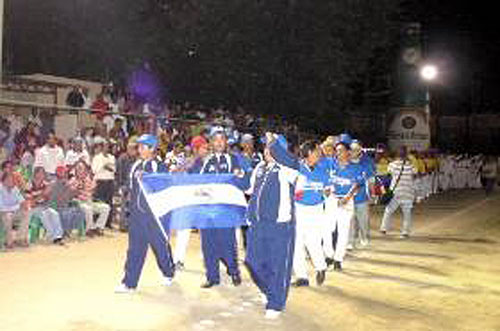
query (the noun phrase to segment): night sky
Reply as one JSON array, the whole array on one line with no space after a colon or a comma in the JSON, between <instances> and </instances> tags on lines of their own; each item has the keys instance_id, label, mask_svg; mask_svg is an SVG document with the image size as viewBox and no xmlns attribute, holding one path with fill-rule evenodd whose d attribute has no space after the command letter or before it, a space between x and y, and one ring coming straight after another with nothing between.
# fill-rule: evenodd
<instances>
[{"instance_id":1,"label":"night sky","mask_svg":"<svg viewBox=\"0 0 500 331\"><path fill-rule=\"evenodd\" d=\"M499 112L500 104L500 73L498 66L500 51L500 40L497 35L497 13L489 6L480 6L474 2L422 0L420 1L406 1L406 13L402 19L419 21L423 24L424 47L430 61L439 66L441 79L430 88L440 114L462 114ZM6 73L23 73L40 71L40 62L33 58L31 50L35 48L43 49L42 41L26 40L22 33L30 28L37 29L36 25L40 20L36 16L36 10L23 11L19 1L9 0L14 2L6 5L7 12L5 45L4 50ZM72 66L65 66L65 70L55 67L51 69L52 73L68 75L68 68ZM86 64L74 63L73 67ZM65 8L61 3L61 11ZM10 8L16 12L8 12ZM55 39L58 33L53 33Z\"/></svg>"},{"instance_id":2,"label":"night sky","mask_svg":"<svg viewBox=\"0 0 500 331\"><path fill-rule=\"evenodd\" d=\"M499 113L500 103L500 95L497 91L500 87L500 72L498 68L498 61L500 54L500 41L498 34L497 14L482 2L440 1L427 0L419 2L415 9L416 16L423 23L425 31L424 46L427 50L431 62L435 62L440 67L441 79L433 88L440 101L441 113L458 113L462 114L481 113Z\"/></svg>"}]
</instances>

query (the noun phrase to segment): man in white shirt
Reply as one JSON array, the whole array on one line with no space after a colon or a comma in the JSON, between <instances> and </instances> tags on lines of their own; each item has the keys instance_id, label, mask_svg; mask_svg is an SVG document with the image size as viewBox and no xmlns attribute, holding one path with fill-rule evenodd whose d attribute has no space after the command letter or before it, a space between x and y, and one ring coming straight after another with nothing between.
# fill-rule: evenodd
<instances>
[{"instance_id":1,"label":"man in white shirt","mask_svg":"<svg viewBox=\"0 0 500 331\"><path fill-rule=\"evenodd\" d=\"M66 166L68 167L72 167L77 161L82 160L88 165L90 165L90 157L88 152L84 147L84 140L80 137L76 137L73 141L73 148L67 151L65 159Z\"/></svg>"},{"instance_id":2,"label":"man in white shirt","mask_svg":"<svg viewBox=\"0 0 500 331\"><path fill-rule=\"evenodd\" d=\"M116 164L115 157L110 153L108 144L104 138L98 136L94 138L95 155L92 161L92 169L96 183L96 188L94 198L108 204L111 208L111 212L106 225L110 229L113 212L113 206L114 184L116 168Z\"/></svg>"},{"instance_id":3,"label":"man in white shirt","mask_svg":"<svg viewBox=\"0 0 500 331\"><path fill-rule=\"evenodd\" d=\"M57 138L54 132L50 132L47 138L46 144L40 148L35 151L35 158L34 167L42 166L50 179L55 179L56 175L56 169L60 166L64 166L65 160L64 152L62 148L57 145Z\"/></svg>"}]
</instances>

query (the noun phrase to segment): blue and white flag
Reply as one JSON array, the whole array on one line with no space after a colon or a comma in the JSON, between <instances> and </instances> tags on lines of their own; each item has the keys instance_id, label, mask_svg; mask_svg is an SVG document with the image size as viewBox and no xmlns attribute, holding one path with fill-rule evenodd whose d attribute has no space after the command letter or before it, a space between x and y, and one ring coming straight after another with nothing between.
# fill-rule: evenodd
<instances>
[{"instance_id":1,"label":"blue and white flag","mask_svg":"<svg viewBox=\"0 0 500 331\"><path fill-rule=\"evenodd\" d=\"M243 191L237 185L239 178L232 174L177 174L158 173L144 175L141 182L141 186L148 204L155 217L161 224L166 233L171 229L208 228L219 228L238 227L245 224L247 204Z\"/></svg>"}]
</instances>

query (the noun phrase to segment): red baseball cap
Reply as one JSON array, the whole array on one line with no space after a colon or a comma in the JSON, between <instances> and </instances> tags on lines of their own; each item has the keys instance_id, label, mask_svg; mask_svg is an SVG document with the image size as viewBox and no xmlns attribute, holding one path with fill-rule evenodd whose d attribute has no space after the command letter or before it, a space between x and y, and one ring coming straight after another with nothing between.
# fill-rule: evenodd
<instances>
[{"instance_id":1,"label":"red baseball cap","mask_svg":"<svg viewBox=\"0 0 500 331\"><path fill-rule=\"evenodd\" d=\"M58 166L56 169L56 175L61 175L65 174L66 170L66 167L64 166Z\"/></svg>"},{"instance_id":2,"label":"red baseball cap","mask_svg":"<svg viewBox=\"0 0 500 331\"><path fill-rule=\"evenodd\" d=\"M206 145L208 144L207 140L202 136L196 136L192 138L191 143L191 147L194 149L199 149L201 146Z\"/></svg>"}]
</instances>

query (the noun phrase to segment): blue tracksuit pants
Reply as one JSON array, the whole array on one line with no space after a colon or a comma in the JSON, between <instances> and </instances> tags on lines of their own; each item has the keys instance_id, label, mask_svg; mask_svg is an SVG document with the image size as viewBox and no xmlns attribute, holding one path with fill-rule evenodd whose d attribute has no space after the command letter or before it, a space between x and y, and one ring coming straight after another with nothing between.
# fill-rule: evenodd
<instances>
[{"instance_id":1,"label":"blue tracksuit pants","mask_svg":"<svg viewBox=\"0 0 500 331\"><path fill-rule=\"evenodd\" d=\"M258 223L251 225L247 231L247 252L246 263L254 281L259 288L266 296L268 302L266 308L280 311L285 308L291 278L295 241L295 222L280 223L259 221Z\"/></svg>"},{"instance_id":2,"label":"blue tracksuit pants","mask_svg":"<svg viewBox=\"0 0 500 331\"><path fill-rule=\"evenodd\" d=\"M206 277L209 282L220 283L219 264L219 260L225 263L227 267L229 275L239 275L239 270L237 261L237 248L235 230L234 228L215 228L211 229L201 229L201 242L205 267L206 269Z\"/></svg>"},{"instance_id":3,"label":"blue tracksuit pants","mask_svg":"<svg viewBox=\"0 0 500 331\"><path fill-rule=\"evenodd\" d=\"M127 287L136 288L146 258L148 247L151 246L159 268L164 276L169 277L174 277L174 265L172 259L170 246L163 235L156 221L148 210L144 211L140 211L136 208L131 208L131 216L129 220L129 245L127 253L127 258L125 266L125 275L122 281Z\"/></svg>"}]
</instances>

